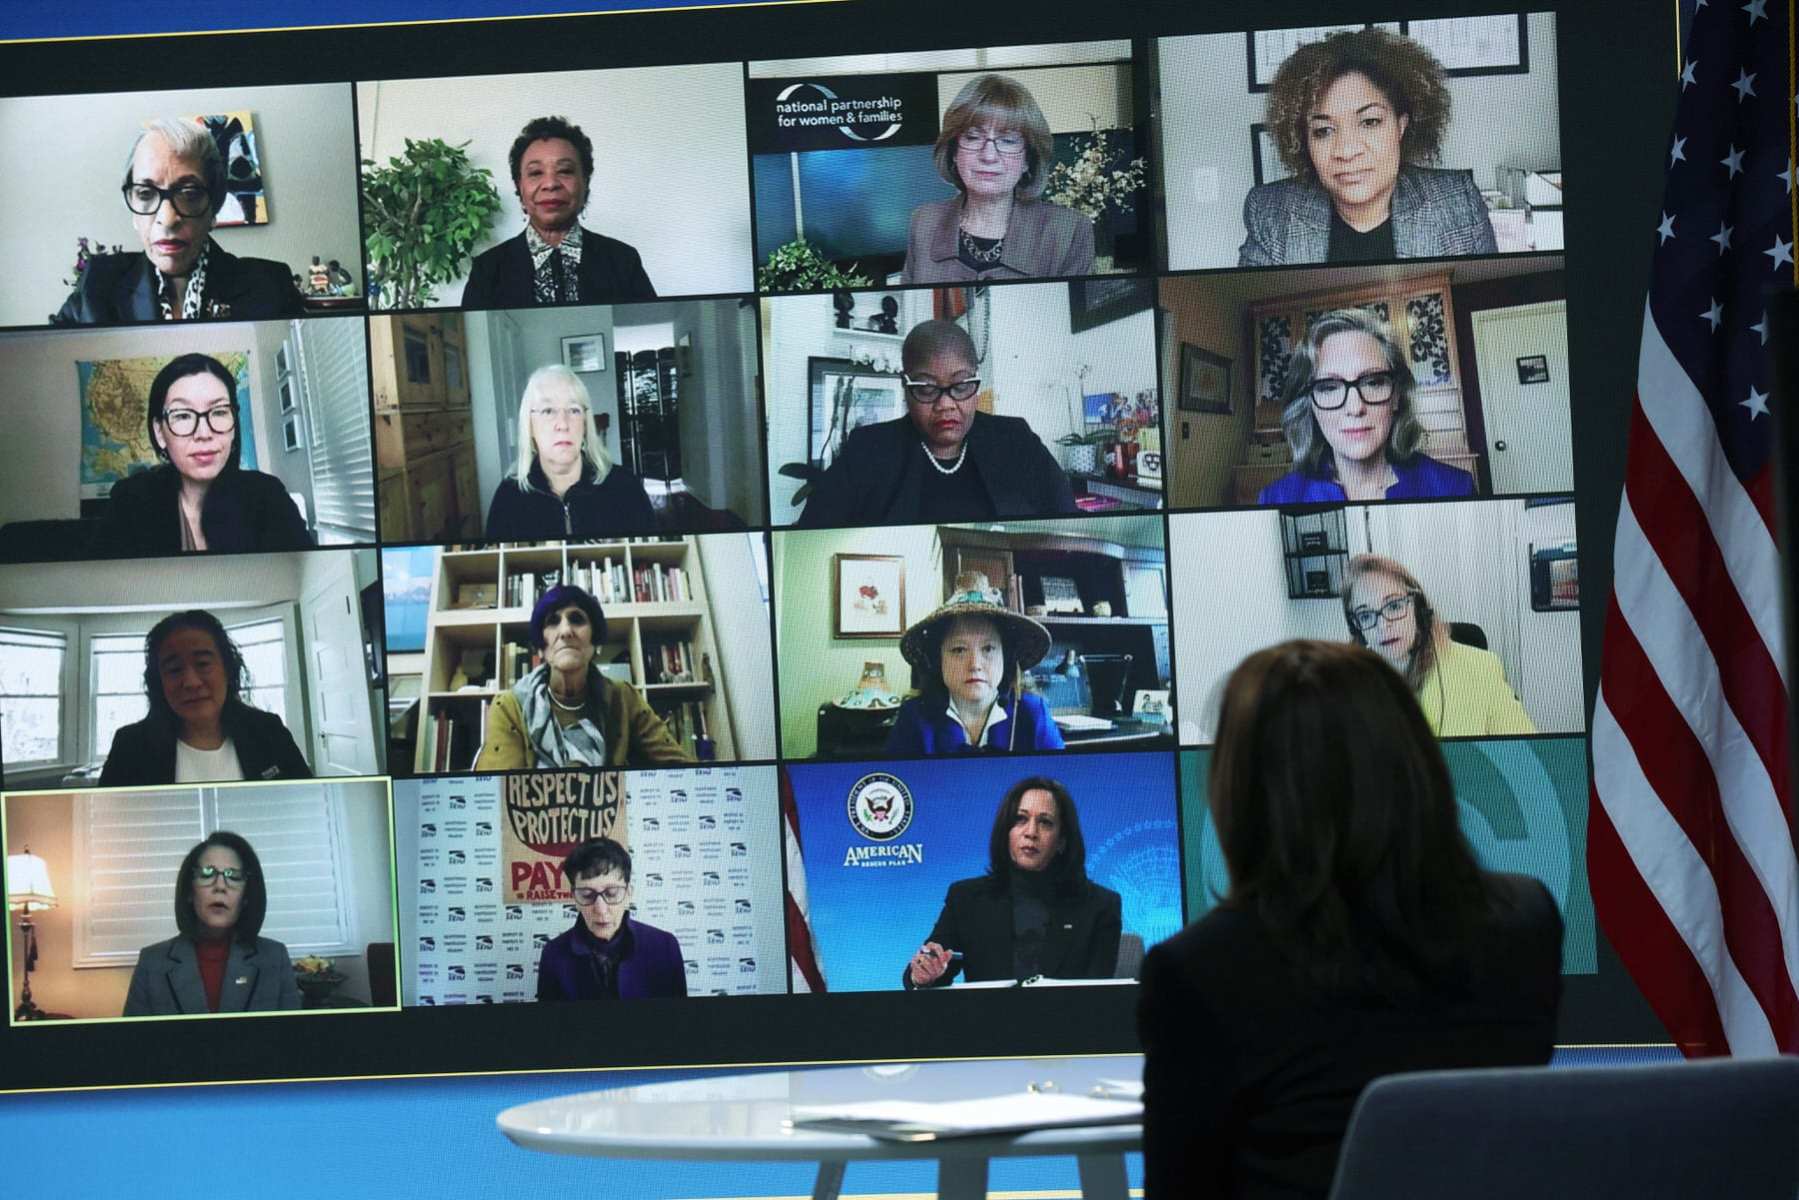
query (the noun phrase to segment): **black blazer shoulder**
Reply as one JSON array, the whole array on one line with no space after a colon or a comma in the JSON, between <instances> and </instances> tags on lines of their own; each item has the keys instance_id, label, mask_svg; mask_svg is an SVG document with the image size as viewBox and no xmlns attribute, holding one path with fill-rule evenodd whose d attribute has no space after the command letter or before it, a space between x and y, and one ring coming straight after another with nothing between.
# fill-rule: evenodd
<instances>
[{"instance_id":1,"label":"black blazer shoulder","mask_svg":"<svg viewBox=\"0 0 1799 1200\"><path fill-rule=\"evenodd\" d=\"M582 226L581 264L578 275L582 303L625 302L656 299L656 294L635 248L620 240L594 232ZM517 234L474 257L463 293L461 306L468 309L525 307L536 305L535 280L525 232Z\"/></svg>"},{"instance_id":2,"label":"black blazer shoulder","mask_svg":"<svg viewBox=\"0 0 1799 1200\"><path fill-rule=\"evenodd\" d=\"M155 293L155 277L146 255L142 251L94 256L62 308L50 317L53 325L80 325L160 320L160 309ZM202 316L209 319L248 320L299 316L304 310L304 302L286 265L275 261L234 256L213 243L207 258L207 279Z\"/></svg>"},{"instance_id":3,"label":"black blazer shoulder","mask_svg":"<svg viewBox=\"0 0 1799 1200\"><path fill-rule=\"evenodd\" d=\"M916 429L908 416L857 428L845 441L836 459L818 480L796 525L803 528L862 524L916 522L919 518L930 465L924 461ZM993 513L968 513L970 520L1066 514L1076 512L1070 480L1029 423L1022 418L976 412L967 438L967 453L992 503Z\"/></svg>"},{"instance_id":4,"label":"black blazer shoulder","mask_svg":"<svg viewBox=\"0 0 1799 1200\"><path fill-rule=\"evenodd\" d=\"M941 912L927 940L964 954L933 986L947 985L959 973L971 983L1014 978L1013 943L1014 923L1011 892L990 876L984 875L951 883ZM1049 934L1042 960L1044 974L1056 978L1110 978L1115 971L1122 930L1122 905L1119 893L1089 881L1073 895L1056 894L1049 897ZM901 986L912 990L909 965L902 969Z\"/></svg>"},{"instance_id":5,"label":"black blazer shoulder","mask_svg":"<svg viewBox=\"0 0 1799 1200\"><path fill-rule=\"evenodd\" d=\"M210 550L272 552L312 548L314 542L282 480L259 471L240 469L219 475L208 492L201 523ZM174 468L166 464L119 480L111 491L98 541L98 552L111 558L180 553L181 541L178 511L180 478Z\"/></svg>"},{"instance_id":6,"label":"black blazer shoulder","mask_svg":"<svg viewBox=\"0 0 1799 1200\"><path fill-rule=\"evenodd\" d=\"M312 778L313 772L289 731L277 716L240 703L228 706L222 719L226 734L231 738L245 780L294 779ZM147 786L175 783L176 731L170 723L154 714L117 730L100 778L100 786Z\"/></svg>"}]
</instances>

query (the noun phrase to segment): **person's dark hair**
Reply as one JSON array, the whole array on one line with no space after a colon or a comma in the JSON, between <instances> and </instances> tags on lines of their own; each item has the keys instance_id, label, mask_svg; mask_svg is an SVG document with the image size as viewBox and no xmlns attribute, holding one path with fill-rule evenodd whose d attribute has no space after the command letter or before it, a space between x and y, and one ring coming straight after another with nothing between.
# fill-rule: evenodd
<instances>
[{"instance_id":1,"label":"person's dark hair","mask_svg":"<svg viewBox=\"0 0 1799 1200\"><path fill-rule=\"evenodd\" d=\"M1382 351L1393 379L1393 394L1388 401L1394 412L1383 452L1389 463L1402 463L1412 458L1424 443L1425 431L1416 413L1413 399L1416 381L1405 354L1382 319L1362 309L1339 309L1320 316L1293 348L1282 387L1282 426L1298 470L1308 476L1327 477L1326 466L1335 471L1334 456L1314 413L1310 392L1318 358L1327 339L1335 335L1361 333L1373 338Z\"/></svg>"},{"instance_id":2,"label":"person's dark hair","mask_svg":"<svg viewBox=\"0 0 1799 1200\"><path fill-rule=\"evenodd\" d=\"M1452 780L1436 740L1403 678L1372 651L1343 643L1296 639L1250 655L1225 683L1208 779L1209 807L1232 882L1222 904L1253 912L1300 980L1329 995L1405 996L1425 988L1464 985L1467 957L1491 903L1473 852L1460 829Z\"/></svg>"},{"instance_id":3,"label":"person's dark hair","mask_svg":"<svg viewBox=\"0 0 1799 1200\"><path fill-rule=\"evenodd\" d=\"M228 692L225 709L242 704L241 694L249 687L248 672L241 653L219 620L210 612L195 609L176 613L162 619L150 630L145 639L144 682L152 716L166 721L179 728L180 722L164 695L161 677L160 652L163 643L171 634L191 628L208 634L216 645L227 682Z\"/></svg>"},{"instance_id":4,"label":"person's dark hair","mask_svg":"<svg viewBox=\"0 0 1799 1200\"><path fill-rule=\"evenodd\" d=\"M570 584L560 584L546 590L534 606L529 622L528 632L531 646L539 651L545 647L543 628L548 619L562 609L572 604L580 607L588 619L592 630L592 643L596 651L605 643L607 628L601 605L584 588Z\"/></svg>"},{"instance_id":5,"label":"person's dark hair","mask_svg":"<svg viewBox=\"0 0 1799 1200\"><path fill-rule=\"evenodd\" d=\"M901 348L902 367L908 373L923 366L940 353L949 352L964 357L971 369L978 370L981 364L973 339L965 328L953 321L941 319L929 319L914 326L907 334Z\"/></svg>"},{"instance_id":6,"label":"person's dark hair","mask_svg":"<svg viewBox=\"0 0 1799 1200\"><path fill-rule=\"evenodd\" d=\"M1298 48L1282 63L1270 85L1266 113L1283 164L1292 175L1317 183L1317 175L1307 148L1307 123L1320 97L1343 75L1362 73L1385 95L1395 115L1409 118L1399 149L1403 163L1425 165L1437 161L1451 120L1452 101L1442 64L1425 48L1410 38L1378 28L1341 32Z\"/></svg>"},{"instance_id":7,"label":"person's dark hair","mask_svg":"<svg viewBox=\"0 0 1799 1200\"><path fill-rule=\"evenodd\" d=\"M171 459L168 451L158 443L156 434L167 400L169 390L178 380L207 373L222 383L233 408L237 409L238 381L229 369L215 358L201 353L187 353L174 358L159 371L152 381L146 402L146 426L152 447L165 463ZM228 472L239 469L242 434L241 422L246 415L238 411L238 425L234 428L223 471Z\"/></svg>"},{"instance_id":8,"label":"person's dark hair","mask_svg":"<svg viewBox=\"0 0 1799 1200\"><path fill-rule=\"evenodd\" d=\"M523 154L533 142L549 139L567 140L576 150L579 156L584 180L591 180L594 172L593 146L591 140L579 126L560 116L534 118L525 125L511 147L508 157L511 177L516 187L520 179Z\"/></svg>"},{"instance_id":9,"label":"person's dark hair","mask_svg":"<svg viewBox=\"0 0 1799 1200\"><path fill-rule=\"evenodd\" d=\"M1012 867L1010 852L1010 833L1024 797L1029 791L1040 790L1050 793L1056 804L1060 850L1042 872L1055 890L1067 895L1076 895L1086 890L1088 882L1085 866L1085 845L1075 804L1066 787L1059 782L1044 776L1031 776L1016 782L1005 794L996 813L989 841L989 879L1002 890L1008 888Z\"/></svg>"},{"instance_id":10,"label":"person's dark hair","mask_svg":"<svg viewBox=\"0 0 1799 1200\"><path fill-rule=\"evenodd\" d=\"M632 873L632 864L629 852L621 843L608 837L594 837L586 840L577 845L564 860L563 869L567 884L572 890L580 879L603 875L609 870L616 871L624 883L629 884Z\"/></svg>"},{"instance_id":11,"label":"person's dark hair","mask_svg":"<svg viewBox=\"0 0 1799 1200\"><path fill-rule=\"evenodd\" d=\"M193 847L187 854L179 868L174 901L176 923L181 934L191 939L197 938L201 923L193 908L192 890L200 858L208 847L217 846L231 850L237 855L247 875L232 936L246 945L254 945L265 918L267 907L267 893L259 858L245 838L233 832L218 830Z\"/></svg>"},{"instance_id":12,"label":"person's dark hair","mask_svg":"<svg viewBox=\"0 0 1799 1200\"><path fill-rule=\"evenodd\" d=\"M912 686L923 706L932 711L947 707L949 698L941 667L942 646L950 628L959 621L984 622L994 627L1000 639L1003 659L1000 682L995 692L1002 697L1009 696L1013 689L1013 665L1018 659L1017 643L1006 623L973 612L940 619L919 632L919 641L925 652L922 663L912 665Z\"/></svg>"}]
</instances>

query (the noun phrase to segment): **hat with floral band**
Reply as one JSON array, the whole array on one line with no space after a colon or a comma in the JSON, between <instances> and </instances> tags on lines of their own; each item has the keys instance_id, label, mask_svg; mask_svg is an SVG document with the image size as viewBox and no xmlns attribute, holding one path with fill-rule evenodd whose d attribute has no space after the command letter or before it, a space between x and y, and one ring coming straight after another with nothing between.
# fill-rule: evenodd
<instances>
[{"instance_id":1,"label":"hat with floral band","mask_svg":"<svg viewBox=\"0 0 1799 1200\"><path fill-rule=\"evenodd\" d=\"M959 573L950 594L939 607L907 629L901 640L900 650L908 663L930 669L938 665L933 661L932 632L939 624L960 617L977 617L993 621L1012 645L1017 660L1007 667L1022 671L1034 666L1048 653L1052 638L1042 623L1006 608L999 589L991 586L986 575L978 570Z\"/></svg>"}]
</instances>

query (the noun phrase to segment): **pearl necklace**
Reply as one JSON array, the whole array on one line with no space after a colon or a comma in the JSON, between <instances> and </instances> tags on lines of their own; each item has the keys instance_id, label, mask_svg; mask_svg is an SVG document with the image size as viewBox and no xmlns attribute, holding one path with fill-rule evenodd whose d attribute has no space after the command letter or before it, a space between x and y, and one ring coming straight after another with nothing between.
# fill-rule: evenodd
<instances>
[{"instance_id":1,"label":"pearl necklace","mask_svg":"<svg viewBox=\"0 0 1799 1200\"><path fill-rule=\"evenodd\" d=\"M571 704L563 702L556 694L552 688L547 688L548 695L555 706L567 712L582 712L585 708L585 698L579 703Z\"/></svg>"},{"instance_id":2,"label":"pearl necklace","mask_svg":"<svg viewBox=\"0 0 1799 1200\"><path fill-rule=\"evenodd\" d=\"M932 466L941 474L947 476L955 474L963 464L966 454L966 438L960 449L954 465L946 468L930 450L928 444L922 440L918 443Z\"/></svg>"}]
</instances>

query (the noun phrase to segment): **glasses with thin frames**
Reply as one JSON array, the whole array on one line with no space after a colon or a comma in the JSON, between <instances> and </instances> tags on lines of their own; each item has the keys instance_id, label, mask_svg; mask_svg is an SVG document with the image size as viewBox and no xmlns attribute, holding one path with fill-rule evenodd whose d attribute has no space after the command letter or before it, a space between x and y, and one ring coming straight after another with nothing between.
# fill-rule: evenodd
<instances>
[{"instance_id":1,"label":"glasses with thin frames","mask_svg":"<svg viewBox=\"0 0 1799 1200\"><path fill-rule=\"evenodd\" d=\"M930 380L914 380L908 375L901 374L903 385L910 399L920 405L933 405L946 393L954 402L965 402L973 398L980 390L981 378L976 376L943 385Z\"/></svg>"},{"instance_id":2,"label":"glasses with thin frames","mask_svg":"<svg viewBox=\"0 0 1799 1200\"><path fill-rule=\"evenodd\" d=\"M986 145L991 143L999 154L1009 157L1015 157L1025 152L1026 140L1023 135L1015 131L992 134L972 127L962 131L958 136L958 144L963 149L977 154L983 152Z\"/></svg>"},{"instance_id":3,"label":"glasses with thin frames","mask_svg":"<svg viewBox=\"0 0 1799 1200\"><path fill-rule=\"evenodd\" d=\"M1352 381L1333 377L1314 379L1308 388L1313 405L1324 410L1334 410L1345 406L1350 391L1354 390L1365 405L1377 406L1390 402L1394 392L1394 377L1391 371L1379 371L1363 375Z\"/></svg>"},{"instance_id":4,"label":"glasses with thin frames","mask_svg":"<svg viewBox=\"0 0 1799 1200\"><path fill-rule=\"evenodd\" d=\"M184 438L194 435L202 418L213 432L219 434L229 434L235 429L236 413L235 406L222 405L208 410L203 414L194 410L183 408L165 409L161 416L162 421L171 434Z\"/></svg>"},{"instance_id":5,"label":"glasses with thin frames","mask_svg":"<svg viewBox=\"0 0 1799 1200\"><path fill-rule=\"evenodd\" d=\"M160 210L165 200L173 204L176 213L185 218L197 218L205 215L211 210L211 198L206 188L198 184L182 183L166 189L145 181L133 181L122 186L122 193L129 210L139 215L153 215Z\"/></svg>"},{"instance_id":6,"label":"glasses with thin frames","mask_svg":"<svg viewBox=\"0 0 1799 1200\"><path fill-rule=\"evenodd\" d=\"M209 884L221 877L229 888L242 887L248 878L247 872L239 868L222 868L206 864L195 869L195 880L201 884Z\"/></svg>"},{"instance_id":7,"label":"glasses with thin frames","mask_svg":"<svg viewBox=\"0 0 1799 1200\"><path fill-rule=\"evenodd\" d=\"M599 900L603 900L609 908L616 908L623 902L628 893L628 885L614 885L599 889L578 887L572 890L574 898L579 907L591 907Z\"/></svg>"},{"instance_id":8,"label":"glasses with thin frames","mask_svg":"<svg viewBox=\"0 0 1799 1200\"><path fill-rule=\"evenodd\" d=\"M572 423L582 423L587 415L587 409L579 405L556 406L545 405L532 408L531 412L534 417L548 422L560 416Z\"/></svg>"},{"instance_id":9,"label":"glasses with thin frames","mask_svg":"<svg viewBox=\"0 0 1799 1200\"><path fill-rule=\"evenodd\" d=\"M1352 610L1351 617L1362 631L1371 631L1379 620L1383 619L1389 623L1398 621L1411 607L1414 601L1415 593L1408 593L1387 601L1377 608L1361 607Z\"/></svg>"}]
</instances>

